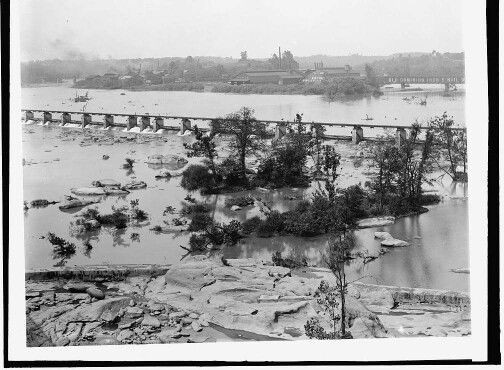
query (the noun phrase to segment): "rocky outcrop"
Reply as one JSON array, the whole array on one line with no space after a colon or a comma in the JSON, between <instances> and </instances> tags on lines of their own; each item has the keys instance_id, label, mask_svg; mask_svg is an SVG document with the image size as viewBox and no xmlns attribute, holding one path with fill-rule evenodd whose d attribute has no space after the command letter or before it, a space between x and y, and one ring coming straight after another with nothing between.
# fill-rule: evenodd
<instances>
[{"instance_id":1,"label":"rocky outcrop","mask_svg":"<svg viewBox=\"0 0 504 370\"><path fill-rule=\"evenodd\" d=\"M87 196L102 196L106 195L105 189L102 187L97 187L94 186L90 187L86 187L72 188L70 192L76 195Z\"/></svg>"},{"instance_id":2,"label":"rocky outcrop","mask_svg":"<svg viewBox=\"0 0 504 370\"><path fill-rule=\"evenodd\" d=\"M111 179L100 179L102 180L97 180L92 182L92 186L97 187L120 187L121 185L122 184L118 181Z\"/></svg>"},{"instance_id":3,"label":"rocky outcrop","mask_svg":"<svg viewBox=\"0 0 504 370\"><path fill-rule=\"evenodd\" d=\"M383 217L378 217L362 219L357 221L357 227L360 228L364 228L377 227L390 225L394 224L395 220L395 217L391 216L385 216Z\"/></svg>"},{"instance_id":4,"label":"rocky outcrop","mask_svg":"<svg viewBox=\"0 0 504 370\"><path fill-rule=\"evenodd\" d=\"M172 267L163 275L148 272L136 276L125 274L109 275L99 280L104 288L80 281L62 283L61 274L57 280L27 280L27 337L29 346L138 343L198 342L221 340L243 340L306 339L304 325L310 317L318 317L325 326L330 325L321 307L317 304L314 294L322 279L334 284L334 277L327 268L307 268L295 271L253 259L227 259L225 266L219 258L193 256ZM397 336L440 335L466 335L470 333L470 302L467 294L425 289L401 288L354 283L350 285L346 298L347 326L353 338L375 338ZM90 294L91 289L101 290L103 297Z\"/></svg>"},{"instance_id":5,"label":"rocky outcrop","mask_svg":"<svg viewBox=\"0 0 504 370\"><path fill-rule=\"evenodd\" d=\"M386 232L375 232L374 234L375 238L382 239L381 244L382 246L389 247L404 247L409 246L409 243L405 241L398 239L394 238L390 233Z\"/></svg>"},{"instance_id":6,"label":"rocky outcrop","mask_svg":"<svg viewBox=\"0 0 504 370\"><path fill-rule=\"evenodd\" d=\"M98 203L90 200L72 199L61 205L59 207L60 210L67 210L84 207L91 204Z\"/></svg>"},{"instance_id":7,"label":"rocky outcrop","mask_svg":"<svg viewBox=\"0 0 504 370\"><path fill-rule=\"evenodd\" d=\"M132 190L142 189L147 187L147 184L143 181L133 181L129 183L128 183L123 186L123 189Z\"/></svg>"},{"instance_id":8,"label":"rocky outcrop","mask_svg":"<svg viewBox=\"0 0 504 370\"><path fill-rule=\"evenodd\" d=\"M147 158L147 159L146 163L150 164L167 165L173 169L175 170L183 167L188 163L187 159L184 158L180 156L174 155L152 155Z\"/></svg>"},{"instance_id":9,"label":"rocky outcrop","mask_svg":"<svg viewBox=\"0 0 504 370\"><path fill-rule=\"evenodd\" d=\"M409 243L405 241L398 239L393 238L389 238L381 241L380 245L387 247L405 247L409 246Z\"/></svg>"}]
</instances>

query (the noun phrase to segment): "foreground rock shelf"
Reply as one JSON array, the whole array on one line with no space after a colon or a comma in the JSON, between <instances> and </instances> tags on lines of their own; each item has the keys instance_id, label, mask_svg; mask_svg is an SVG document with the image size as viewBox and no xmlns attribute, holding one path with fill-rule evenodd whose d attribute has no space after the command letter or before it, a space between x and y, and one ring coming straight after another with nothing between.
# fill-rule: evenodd
<instances>
[{"instance_id":1,"label":"foreground rock shelf","mask_svg":"<svg viewBox=\"0 0 504 370\"><path fill-rule=\"evenodd\" d=\"M26 273L26 290L27 346L198 342L257 340L284 340L307 339L303 327L308 318L321 314L313 295L322 279L334 282L332 274L325 268L308 268L293 270L253 259L228 259L225 264L218 258L195 256L173 266L140 265L98 266L32 271ZM354 338L414 336L461 336L470 334L470 300L468 294L427 289L390 287L358 283L351 284L346 300L349 330Z\"/></svg>"}]
</instances>

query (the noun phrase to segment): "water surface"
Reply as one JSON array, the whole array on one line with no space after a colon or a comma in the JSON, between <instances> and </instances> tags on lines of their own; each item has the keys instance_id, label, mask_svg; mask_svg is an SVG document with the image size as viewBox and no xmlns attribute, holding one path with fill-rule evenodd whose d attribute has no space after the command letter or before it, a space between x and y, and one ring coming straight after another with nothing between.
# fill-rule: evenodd
<instances>
[{"instance_id":1,"label":"water surface","mask_svg":"<svg viewBox=\"0 0 504 370\"><path fill-rule=\"evenodd\" d=\"M72 187L88 186L96 179L110 178L124 183L134 180L144 180L149 186L121 197L106 196L96 207L102 212L111 212L112 207L128 205L130 200L138 198L141 208L150 213L147 223L132 226L120 231L105 227L93 234L79 237L73 234L69 225L75 218L76 213L60 211L56 205L38 209L29 209L25 214L25 237L26 269L50 267L62 261L52 257L50 243L41 237L50 231L75 243L78 251L65 262L67 266L93 264L139 263L175 263L184 257L185 251L179 246L188 244L189 233L156 233L148 229L170 220L170 216L163 216L163 211L168 205L180 209L181 203L187 192L181 188L179 177L157 180L153 177L161 170L144 162L152 154L184 154L183 143L192 139L169 134L139 144L134 141L107 145L97 142L80 145L83 137L80 129L33 125L25 125L23 129L24 185L24 200L29 201L36 199L62 200ZM468 268L467 206L465 186L451 184L446 179L435 188L448 197L425 214L404 218L389 227L356 231L360 248L373 253L379 249L379 241L374 239L373 232L379 230L389 231L393 236L411 242L411 247L391 249L389 253L368 264L355 263L348 267L352 278L367 276L364 281L383 284L461 290L468 290L468 275L451 273L450 268ZM258 117L269 119L288 118L298 112L304 112L304 117L310 120L358 120L366 114L376 116L391 112L406 122L447 110L463 122L463 95L448 98L433 94L429 96L429 105L425 107L403 101L404 94L399 93L349 102L328 103L316 96L288 96L238 95L180 92L128 92L123 96L120 91L90 90L92 98L87 108L90 112L101 107L106 111L121 111L122 107L130 113L136 113L139 106L144 105L141 112L204 115L222 115L245 105L255 107ZM294 249L304 254L312 264L320 264L320 256L327 243L327 237L308 238L277 237L273 238L247 238L234 247L227 247L222 251L226 257L258 257L269 259L274 251L288 252ZM74 93L72 89L61 87L23 88L23 107L74 110L83 104L67 101ZM250 207L236 213L224 207L225 197L241 195L237 194L202 197L192 195L213 205L213 215L217 221L226 221L234 218L242 221L259 213L257 208ZM284 211L296 206L290 196L307 197L312 189L289 189L273 191L257 191L252 194L274 204L276 209ZM347 163L345 173L339 180L343 183L363 183L366 178ZM136 161L132 172L121 168L126 156ZM357 150L348 143L336 142L337 151ZM87 251L83 243L88 239L93 247ZM135 104L133 108L125 104L130 100ZM108 160L101 159L104 154L111 156Z\"/></svg>"}]
</instances>

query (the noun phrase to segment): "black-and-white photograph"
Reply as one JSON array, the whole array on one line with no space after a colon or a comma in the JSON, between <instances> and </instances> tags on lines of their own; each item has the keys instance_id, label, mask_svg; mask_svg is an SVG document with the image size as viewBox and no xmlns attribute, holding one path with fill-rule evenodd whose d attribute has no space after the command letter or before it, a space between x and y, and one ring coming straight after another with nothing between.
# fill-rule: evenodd
<instances>
[{"instance_id":1,"label":"black-and-white photograph","mask_svg":"<svg viewBox=\"0 0 504 370\"><path fill-rule=\"evenodd\" d=\"M20 151L19 231L22 244L13 246L21 256L24 313L16 312L25 323L25 347L66 347L115 346L133 348L156 344L171 351L190 351L214 343L247 342L360 343L359 339L372 339L370 346L393 339L472 338L475 322L472 248L486 249L486 239L472 243L478 232L470 216L471 198L481 196L472 185L474 168L487 165L471 153L471 133L487 123L468 119L470 85L466 85L467 56L462 1L359 0L355 1L141 0L21 0L17 6L20 110L13 113L9 125L19 131L19 142L9 143Z\"/></svg>"}]
</instances>

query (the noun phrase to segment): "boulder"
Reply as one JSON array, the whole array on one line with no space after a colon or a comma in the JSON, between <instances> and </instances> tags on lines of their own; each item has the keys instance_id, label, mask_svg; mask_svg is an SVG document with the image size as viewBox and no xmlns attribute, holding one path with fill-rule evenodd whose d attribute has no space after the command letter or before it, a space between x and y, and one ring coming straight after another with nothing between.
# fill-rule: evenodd
<instances>
[{"instance_id":1,"label":"boulder","mask_svg":"<svg viewBox=\"0 0 504 370\"><path fill-rule=\"evenodd\" d=\"M117 316L117 314L109 310L106 311L101 314L100 319L105 322L113 322L116 320Z\"/></svg>"},{"instance_id":2,"label":"boulder","mask_svg":"<svg viewBox=\"0 0 504 370\"><path fill-rule=\"evenodd\" d=\"M185 166L188 162L185 158L175 155L167 154L169 155L152 155L148 157L146 163L151 164L156 164L169 165L174 169L179 169Z\"/></svg>"},{"instance_id":3,"label":"boulder","mask_svg":"<svg viewBox=\"0 0 504 370\"><path fill-rule=\"evenodd\" d=\"M374 237L376 238L385 240L386 239L393 239L393 238L390 233L381 231L379 231L374 233Z\"/></svg>"},{"instance_id":4,"label":"boulder","mask_svg":"<svg viewBox=\"0 0 504 370\"><path fill-rule=\"evenodd\" d=\"M84 200L76 199L74 199L69 201L59 206L59 209L62 210L72 209L74 208L83 207L97 202Z\"/></svg>"},{"instance_id":5,"label":"boulder","mask_svg":"<svg viewBox=\"0 0 504 370\"><path fill-rule=\"evenodd\" d=\"M389 239L382 240L381 243L382 246L391 247L405 247L409 246L409 243L405 241L398 239L393 238L389 238Z\"/></svg>"},{"instance_id":6,"label":"boulder","mask_svg":"<svg viewBox=\"0 0 504 370\"><path fill-rule=\"evenodd\" d=\"M192 329L196 332L200 332L203 328L202 327L197 321L193 321L191 324Z\"/></svg>"},{"instance_id":7,"label":"boulder","mask_svg":"<svg viewBox=\"0 0 504 370\"><path fill-rule=\"evenodd\" d=\"M242 209L241 207L237 205L234 205L229 208L233 211L238 211Z\"/></svg>"},{"instance_id":8,"label":"boulder","mask_svg":"<svg viewBox=\"0 0 504 370\"><path fill-rule=\"evenodd\" d=\"M172 176L169 171L165 171L160 173L156 175L155 174L155 178L171 178Z\"/></svg>"},{"instance_id":9,"label":"boulder","mask_svg":"<svg viewBox=\"0 0 504 370\"><path fill-rule=\"evenodd\" d=\"M127 315L132 318L134 318L142 316L144 312L143 311L140 307L136 307L128 306L126 309L126 315Z\"/></svg>"},{"instance_id":10,"label":"boulder","mask_svg":"<svg viewBox=\"0 0 504 370\"><path fill-rule=\"evenodd\" d=\"M395 220L395 217L389 216L385 216L383 217L379 217L362 219L357 221L357 226L358 228L362 228L377 227L390 225L394 224Z\"/></svg>"},{"instance_id":11,"label":"boulder","mask_svg":"<svg viewBox=\"0 0 504 370\"><path fill-rule=\"evenodd\" d=\"M69 282L63 286L63 289L65 289L73 293L85 293L88 288L94 287L94 285L90 283L75 283Z\"/></svg>"},{"instance_id":12,"label":"boulder","mask_svg":"<svg viewBox=\"0 0 504 370\"><path fill-rule=\"evenodd\" d=\"M49 201L45 199L38 199L30 202L31 207L35 207L36 208L41 207L45 207L52 204L59 203L58 201Z\"/></svg>"},{"instance_id":13,"label":"boulder","mask_svg":"<svg viewBox=\"0 0 504 370\"><path fill-rule=\"evenodd\" d=\"M181 311L177 312L173 312L169 314L169 318L175 320L179 320L188 315L185 312Z\"/></svg>"},{"instance_id":14,"label":"boulder","mask_svg":"<svg viewBox=\"0 0 504 370\"><path fill-rule=\"evenodd\" d=\"M147 184L143 181L133 181L124 185L123 189L134 190L145 188L147 187Z\"/></svg>"},{"instance_id":15,"label":"boulder","mask_svg":"<svg viewBox=\"0 0 504 370\"><path fill-rule=\"evenodd\" d=\"M92 182L92 186L97 187L120 187L121 185L122 184L118 181L111 179L100 179L102 180L97 180Z\"/></svg>"},{"instance_id":16,"label":"boulder","mask_svg":"<svg viewBox=\"0 0 504 370\"><path fill-rule=\"evenodd\" d=\"M116 188L114 187L108 187L108 186L103 188L107 196L108 195L125 195L130 193L128 190Z\"/></svg>"},{"instance_id":17,"label":"boulder","mask_svg":"<svg viewBox=\"0 0 504 370\"><path fill-rule=\"evenodd\" d=\"M81 187L79 188L72 188L70 192L76 195L91 196L101 196L106 195L106 193L103 187Z\"/></svg>"},{"instance_id":18,"label":"boulder","mask_svg":"<svg viewBox=\"0 0 504 370\"><path fill-rule=\"evenodd\" d=\"M161 325L160 321L157 318L150 315L144 315L144 317L141 323L142 326L146 326L155 328L159 328Z\"/></svg>"},{"instance_id":19,"label":"boulder","mask_svg":"<svg viewBox=\"0 0 504 370\"><path fill-rule=\"evenodd\" d=\"M118 334L117 339L118 341L122 341L131 338L134 334L135 333L131 330L128 329L124 330L123 330Z\"/></svg>"},{"instance_id":20,"label":"boulder","mask_svg":"<svg viewBox=\"0 0 504 370\"><path fill-rule=\"evenodd\" d=\"M86 292L93 298L99 299L100 300L105 298L105 296L104 292L97 288L93 286L86 288Z\"/></svg>"}]
</instances>

